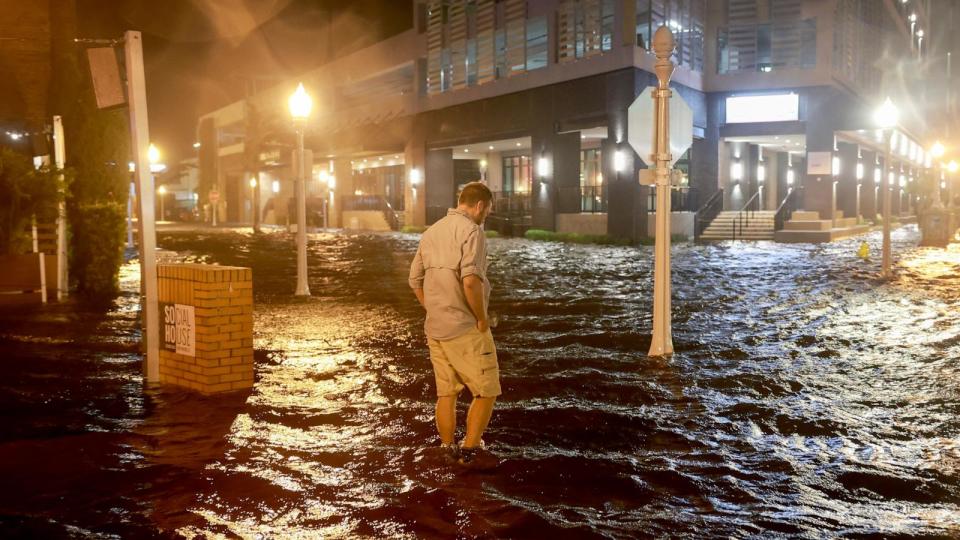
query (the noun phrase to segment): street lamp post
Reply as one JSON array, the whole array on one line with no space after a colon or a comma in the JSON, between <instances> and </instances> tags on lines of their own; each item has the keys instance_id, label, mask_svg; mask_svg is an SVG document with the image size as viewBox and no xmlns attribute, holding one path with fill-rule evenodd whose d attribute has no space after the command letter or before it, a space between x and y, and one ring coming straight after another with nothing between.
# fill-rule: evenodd
<instances>
[{"instance_id":1,"label":"street lamp post","mask_svg":"<svg viewBox=\"0 0 960 540\"><path fill-rule=\"evenodd\" d=\"M885 133L884 141L885 151L884 166L885 172L882 176L882 185L881 189L883 193L882 209L883 215L882 260L881 277L889 278L891 274L890 270L891 262L891 243L890 238L891 230L890 223L891 215L890 174L891 168L891 151L890 146L893 129L898 121L898 110L888 97L883 104L876 111L874 117L876 123Z\"/></svg>"},{"instance_id":2,"label":"street lamp post","mask_svg":"<svg viewBox=\"0 0 960 540\"><path fill-rule=\"evenodd\" d=\"M160 208L160 217L159 221L164 221L165 219L164 205L164 201L166 193L166 189L164 185L160 185L157 190L159 196Z\"/></svg>"},{"instance_id":3,"label":"street lamp post","mask_svg":"<svg viewBox=\"0 0 960 540\"><path fill-rule=\"evenodd\" d=\"M305 90L301 82L296 91L290 96L288 104L297 134L297 144L298 160L296 175L295 186L297 209L297 282L295 296L310 296L307 280L306 240L305 178L306 180L304 152L304 129L312 107L312 100Z\"/></svg>"}]
</instances>

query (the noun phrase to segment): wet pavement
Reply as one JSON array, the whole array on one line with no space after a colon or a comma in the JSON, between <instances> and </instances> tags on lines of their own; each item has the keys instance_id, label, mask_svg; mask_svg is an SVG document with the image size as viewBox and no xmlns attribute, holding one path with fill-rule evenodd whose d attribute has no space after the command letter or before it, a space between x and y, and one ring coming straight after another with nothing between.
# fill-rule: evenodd
<instances>
[{"instance_id":1,"label":"wet pavement","mask_svg":"<svg viewBox=\"0 0 960 540\"><path fill-rule=\"evenodd\" d=\"M405 281L418 236L313 234L309 246L311 299L294 299L295 252L290 236L276 232L255 237L242 230L161 232L159 243L169 259L246 266L254 268L256 385L252 391L215 399L141 384L135 263L123 268L123 294L106 309L72 303L0 313L0 351L6 368L0 382L0 478L0 537L410 538L485 537L509 538L766 537L959 537L960 519L960 245L944 250L918 248L915 226L894 231L897 277L888 284L877 280L880 233L867 235L875 260L863 262L855 255L861 238L814 246L761 243L674 247L674 359L648 359L653 249L572 245L508 239L490 240L490 273L504 391L485 439L504 462L491 473L466 472L444 464L435 451L433 380L421 327L423 316Z\"/></svg>"}]
</instances>

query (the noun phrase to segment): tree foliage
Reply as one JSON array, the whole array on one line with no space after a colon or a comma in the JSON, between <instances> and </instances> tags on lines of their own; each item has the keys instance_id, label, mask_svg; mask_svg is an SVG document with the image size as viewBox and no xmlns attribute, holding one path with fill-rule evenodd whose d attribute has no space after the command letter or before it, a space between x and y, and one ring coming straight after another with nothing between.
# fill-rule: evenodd
<instances>
[{"instance_id":1,"label":"tree foliage","mask_svg":"<svg viewBox=\"0 0 960 540\"><path fill-rule=\"evenodd\" d=\"M60 199L60 178L47 168L37 170L28 156L5 147L0 147L0 254L29 252L31 242L26 230L34 216L41 223L52 223L57 217L57 204Z\"/></svg>"},{"instance_id":2,"label":"tree foliage","mask_svg":"<svg viewBox=\"0 0 960 540\"><path fill-rule=\"evenodd\" d=\"M73 179L69 184L66 195L68 218L72 231L70 242L71 275L79 292L89 297L108 299L117 293L117 280L124 242L124 227L116 225L124 220L129 175L126 164L129 160L129 133L124 109L102 111L97 108L84 49L73 42L76 32L76 9L72 1L67 1L51 24L52 39L53 79L51 89L51 112L63 118L67 167L73 171Z\"/></svg>"}]
</instances>

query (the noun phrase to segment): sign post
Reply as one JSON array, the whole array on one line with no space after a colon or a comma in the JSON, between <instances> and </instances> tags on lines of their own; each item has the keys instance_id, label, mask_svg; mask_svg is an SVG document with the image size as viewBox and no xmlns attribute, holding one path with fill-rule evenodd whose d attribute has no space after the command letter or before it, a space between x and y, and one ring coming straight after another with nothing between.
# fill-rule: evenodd
<instances>
[{"instance_id":1,"label":"sign post","mask_svg":"<svg viewBox=\"0 0 960 540\"><path fill-rule=\"evenodd\" d=\"M139 205L139 233L142 289L145 295L143 307L146 354L144 370L148 382L159 382L159 349L160 345L157 280L154 193L148 156L149 134L141 33L137 31L126 31L124 40L129 118L135 167L135 183Z\"/></svg>"},{"instance_id":2,"label":"sign post","mask_svg":"<svg viewBox=\"0 0 960 540\"><path fill-rule=\"evenodd\" d=\"M653 47L657 60L654 68L658 79L658 87L645 89L628 109L628 141L641 157L652 169L640 170L639 180L641 184L655 186L656 195L653 332L649 356L668 356L673 354L671 311L671 264L670 260L671 198L672 182L678 176L673 174L672 167L692 142L692 113L689 107L681 98L671 102L672 92L668 86L674 70L670 57L675 47L674 34L664 25L658 29L654 36Z\"/></svg>"}]
</instances>

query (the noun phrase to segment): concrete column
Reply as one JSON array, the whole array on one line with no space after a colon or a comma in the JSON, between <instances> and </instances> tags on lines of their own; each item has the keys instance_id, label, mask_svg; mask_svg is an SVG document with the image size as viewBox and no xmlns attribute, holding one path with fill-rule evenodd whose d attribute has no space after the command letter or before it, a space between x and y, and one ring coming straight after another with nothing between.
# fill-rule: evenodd
<instances>
[{"instance_id":1,"label":"concrete column","mask_svg":"<svg viewBox=\"0 0 960 540\"><path fill-rule=\"evenodd\" d=\"M499 192L503 191L503 160L501 152L489 152L486 156L487 162L486 181L489 188L494 192Z\"/></svg>"},{"instance_id":2,"label":"concrete column","mask_svg":"<svg viewBox=\"0 0 960 540\"><path fill-rule=\"evenodd\" d=\"M619 238L629 238L635 241L648 235L647 226L647 196L649 188L638 184L638 171L645 167L628 144L617 145L613 137L609 136L601 144L602 160L601 167L606 188L608 215L608 235ZM624 171L615 171L613 155L618 149L626 155Z\"/></svg>"},{"instance_id":3,"label":"concrete column","mask_svg":"<svg viewBox=\"0 0 960 540\"><path fill-rule=\"evenodd\" d=\"M837 208L848 218L856 218L859 214L856 171L857 164L860 160L858 156L858 145L839 142L838 147L838 155L840 162L840 172L836 179L837 183ZM864 177L866 177L866 164L864 164Z\"/></svg>"},{"instance_id":4,"label":"concrete column","mask_svg":"<svg viewBox=\"0 0 960 540\"><path fill-rule=\"evenodd\" d=\"M821 175L806 175L806 164L803 171L796 171L798 181L802 181L804 189L803 198L803 210L816 211L820 213L820 219L834 219L835 209L834 179L831 174ZM806 147L808 154L814 152L833 152L834 136L832 119L823 114L808 114L806 120ZM818 100L827 98L808 95L808 111L817 110L822 105Z\"/></svg>"},{"instance_id":5,"label":"concrete column","mask_svg":"<svg viewBox=\"0 0 960 540\"><path fill-rule=\"evenodd\" d=\"M764 150L763 154L765 171L766 178L763 183L764 191L764 208L770 210L776 210L779 206L781 200L786 192L780 188L780 154L777 152Z\"/></svg>"},{"instance_id":6,"label":"concrete column","mask_svg":"<svg viewBox=\"0 0 960 540\"><path fill-rule=\"evenodd\" d=\"M423 141L418 141L413 138L406 144L404 151L404 172L405 224L421 227L426 225L426 174L426 149ZM419 183L414 186L414 180L418 178Z\"/></svg>"},{"instance_id":7,"label":"concrete column","mask_svg":"<svg viewBox=\"0 0 960 540\"><path fill-rule=\"evenodd\" d=\"M425 167L423 183L424 187L425 211L425 225L430 225L438 219L442 218L448 209L455 206L456 195L454 181L454 163L451 149L441 149L425 151Z\"/></svg>"},{"instance_id":8,"label":"concrete column","mask_svg":"<svg viewBox=\"0 0 960 540\"><path fill-rule=\"evenodd\" d=\"M901 170L902 164L897 162L894 159L894 176L893 180L890 184L891 192L891 215L896 216L900 215L901 202L902 198L902 191L900 187L900 175L906 176L906 172Z\"/></svg>"},{"instance_id":9,"label":"concrete column","mask_svg":"<svg viewBox=\"0 0 960 540\"><path fill-rule=\"evenodd\" d=\"M330 214L330 223L331 227L343 227L342 213L344 209L344 203L346 198L352 196L355 188L352 175L352 166L349 159L345 158L335 158L333 175L335 180L335 185L332 210Z\"/></svg>"},{"instance_id":10,"label":"concrete column","mask_svg":"<svg viewBox=\"0 0 960 540\"><path fill-rule=\"evenodd\" d=\"M867 222L871 221L876 217L878 210L876 195L875 171L879 166L882 171L882 165L877 165L877 153L863 149L861 153L864 166L864 177L861 182L860 193L860 214ZM879 159L882 161L882 154Z\"/></svg>"},{"instance_id":11,"label":"concrete column","mask_svg":"<svg viewBox=\"0 0 960 540\"><path fill-rule=\"evenodd\" d=\"M532 134L531 159L533 178L531 196L532 219L531 224L532 228L550 230L555 230L556 201L558 192L557 177L557 164L550 134L541 132ZM544 160L546 164L546 171L541 171L541 164Z\"/></svg>"},{"instance_id":12,"label":"concrete column","mask_svg":"<svg viewBox=\"0 0 960 540\"><path fill-rule=\"evenodd\" d=\"M744 199L744 204L751 199L754 195L759 193L760 185L757 179L757 168L759 164L759 146L752 144L745 144L746 150L744 164L744 181L741 183L745 186ZM751 207L753 209L766 209L761 206L763 202L763 195L761 195Z\"/></svg>"}]
</instances>

